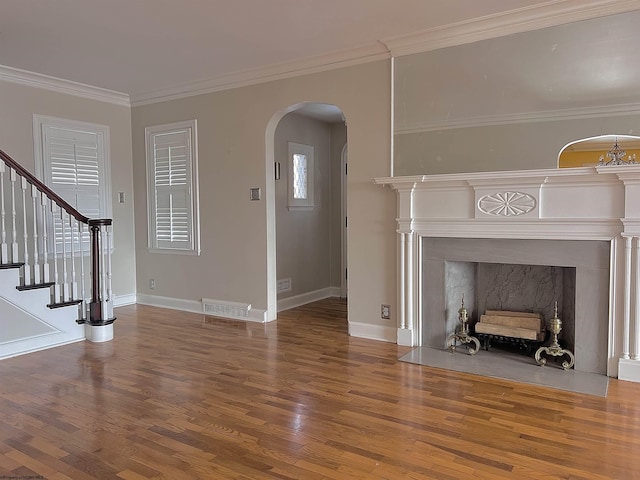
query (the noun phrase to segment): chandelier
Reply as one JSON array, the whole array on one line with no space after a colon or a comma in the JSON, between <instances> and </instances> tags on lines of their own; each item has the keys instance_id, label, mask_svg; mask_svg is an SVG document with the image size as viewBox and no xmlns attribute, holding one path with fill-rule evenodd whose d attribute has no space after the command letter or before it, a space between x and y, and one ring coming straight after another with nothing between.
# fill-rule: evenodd
<instances>
[{"instance_id":1,"label":"chandelier","mask_svg":"<svg viewBox=\"0 0 640 480\"><path fill-rule=\"evenodd\" d=\"M602 166L607 165L624 165L637 164L636 155L634 154L628 156L627 160L624 160L626 153L618 144L617 137L615 143L612 149L607 152L606 157L610 159L605 162L605 155L600 156L598 165Z\"/></svg>"}]
</instances>

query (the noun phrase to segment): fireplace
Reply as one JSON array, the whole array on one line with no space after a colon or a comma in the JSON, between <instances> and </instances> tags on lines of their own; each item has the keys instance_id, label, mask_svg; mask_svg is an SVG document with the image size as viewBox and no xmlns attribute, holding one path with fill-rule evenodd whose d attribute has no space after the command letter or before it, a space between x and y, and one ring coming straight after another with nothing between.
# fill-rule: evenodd
<instances>
[{"instance_id":1,"label":"fireplace","mask_svg":"<svg viewBox=\"0 0 640 480\"><path fill-rule=\"evenodd\" d=\"M421 282L421 345L442 349L446 338L457 326L457 312L463 294L473 324L485 310L508 310L541 313L547 321L552 318L556 300L563 323L562 341L576 356L576 370L605 374L607 367L608 312L609 298L609 242L599 241L440 238L424 237L422 241Z\"/></svg>"},{"instance_id":2,"label":"fireplace","mask_svg":"<svg viewBox=\"0 0 640 480\"><path fill-rule=\"evenodd\" d=\"M515 310L517 302L523 303L522 310L540 310L549 321L551 301L559 300L559 317L565 322L561 336L576 355L575 370L609 375L640 382L640 182L640 166L600 167L379 178L375 182L396 189L398 202L397 230L398 246L398 309L397 342L402 345L444 348L445 339L454 329L462 293L474 320L487 308L504 307ZM539 298L514 298L523 293L516 290L497 292L502 288L491 280L511 275L519 281L528 275L539 276L539 283L550 283L549 290L539 292L537 287L521 287Z\"/></svg>"}]
</instances>

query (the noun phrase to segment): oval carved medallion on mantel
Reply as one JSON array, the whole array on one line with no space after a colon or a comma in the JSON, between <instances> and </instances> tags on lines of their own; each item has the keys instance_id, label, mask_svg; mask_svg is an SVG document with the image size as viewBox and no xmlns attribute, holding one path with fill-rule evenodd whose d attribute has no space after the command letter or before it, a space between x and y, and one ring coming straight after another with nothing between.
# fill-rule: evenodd
<instances>
[{"instance_id":1,"label":"oval carved medallion on mantel","mask_svg":"<svg viewBox=\"0 0 640 480\"><path fill-rule=\"evenodd\" d=\"M527 193L508 191L490 194L485 195L479 199L477 205L479 210L487 215L500 216L516 216L523 215L532 211L536 206L536 199Z\"/></svg>"}]
</instances>

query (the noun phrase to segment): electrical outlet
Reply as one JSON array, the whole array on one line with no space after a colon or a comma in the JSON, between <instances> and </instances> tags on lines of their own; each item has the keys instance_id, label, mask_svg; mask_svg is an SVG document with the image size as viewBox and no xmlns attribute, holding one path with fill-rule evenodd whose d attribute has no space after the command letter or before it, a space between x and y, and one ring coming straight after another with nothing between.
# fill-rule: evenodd
<instances>
[{"instance_id":1,"label":"electrical outlet","mask_svg":"<svg viewBox=\"0 0 640 480\"><path fill-rule=\"evenodd\" d=\"M390 319L390 311L391 309L390 305L382 304L381 307L381 318L384 319Z\"/></svg>"},{"instance_id":2,"label":"electrical outlet","mask_svg":"<svg viewBox=\"0 0 640 480\"><path fill-rule=\"evenodd\" d=\"M149 287L151 290L155 290L156 284L155 279L150 279L149 282Z\"/></svg>"}]
</instances>

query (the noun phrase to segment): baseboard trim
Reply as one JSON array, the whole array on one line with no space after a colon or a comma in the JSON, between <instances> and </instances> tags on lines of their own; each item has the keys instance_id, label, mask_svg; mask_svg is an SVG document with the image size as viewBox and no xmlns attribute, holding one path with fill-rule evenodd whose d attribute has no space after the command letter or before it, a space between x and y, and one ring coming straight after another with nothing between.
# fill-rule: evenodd
<instances>
[{"instance_id":1,"label":"baseboard trim","mask_svg":"<svg viewBox=\"0 0 640 480\"><path fill-rule=\"evenodd\" d=\"M640 382L640 361L636 360L628 359L620 359L619 362L618 375L618 379L627 381L636 382Z\"/></svg>"},{"instance_id":2,"label":"baseboard trim","mask_svg":"<svg viewBox=\"0 0 640 480\"><path fill-rule=\"evenodd\" d=\"M376 340L392 343L396 343L397 339L397 329L394 327L368 324L350 321L348 324L349 330L349 335L355 337Z\"/></svg>"},{"instance_id":3,"label":"baseboard trim","mask_svg":"<svg viewBox=\"0 0 640 480\"><path fill-rule=\"evenodd\" d=\"M23 350L17 350L15 349L12 351L8 349L9 351L0 355L0 360L4 360L10 358L45 350L66 345L83 341L85 341L85 337L83 335L82 337L69 339L54 343L51 344L39 345ZM16 344L21 341L15 341Z\"/></svg>"},{"instance_id":4,"label":"baseboard trim","mask_svg":"<svg viewBox=\"0 0 640 480\"><path fill-rule=\"evenodd\" d=\"M277 310L278 312L301 306L313 302L332 297L339 297L341 293L340 287L328 287L321 289L293 296L278 300L277 305Z\"/></svg>"},{"instance_id":5,"label":"baseboard trim","mask_svg":"<svg viewBox=\"0 0 640 480\"><path fill-rule=\"evenodd\" d=\"M145 305L152 306L208 315L210 315L203 311L203 305L202 301L188 300L161 296L141 294L137 294L137 303ZM216 314L215 317L262 323L267 323L267 314L266 310L257 309L251 308L248 312L247 316L241 317L228 314ZM231 304L235 302L228 302Z\"/></svg>"},{"instance_id":6,"label":"baseboard trim","mask_svg":"<svg viewBox=\"0 0 640 480\"><path fill-rule=\"evenodd\" d=\"M118 307L123 306L136 304L137 302L137 294L133 293L134 294L115 295L114 298L114 307Z\"/></svg>"}]
</instances>

